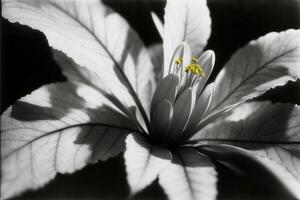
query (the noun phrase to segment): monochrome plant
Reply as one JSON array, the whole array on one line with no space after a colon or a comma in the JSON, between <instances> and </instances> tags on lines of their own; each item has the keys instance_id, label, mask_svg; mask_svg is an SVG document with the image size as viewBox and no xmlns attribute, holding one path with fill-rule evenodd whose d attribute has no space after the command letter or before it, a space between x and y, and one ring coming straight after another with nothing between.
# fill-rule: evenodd
<instances>
[{"instance_id":1,"label":"monochrome plant","mask_svg":"<svg viewBox=\"0 0 300 200\"><path fill-rule=\"evenodd\" d=\"M2 15L11 22L16 22L41 31L47 37L49 44L53 49L53 55L68 81L45 85L17 101L1 115L1 196L5 199L18 195L27 190L38 189L53 179L57 173L72 173L82 168L88 164L106 160L124 152L124 156L128 181L132 196L157 180L170 200L217 199L217 174L214 163L219 162L235 170L240 167L236 159L256 165L260 176L271 176L276 184L288 191L295 198L300 198L300 109L298 105L258 101L254 99L272 88L284 85L289 81L296 81L300 76L300 31L291 29L281 32L271 32L249 43L234 53L213 82L207 83L217 58L213 50L204 50L211 31L211 20L206 0L167 0L163 24L156 15L152 13L153 20L163 40L163 59L158 62L164 66L157 66L150 58L150 50L146 48L135 32L121 16L98 0L2 0ZM157 68L162 68L161 73L157 74Z\"/></svg>"}]
</instances>

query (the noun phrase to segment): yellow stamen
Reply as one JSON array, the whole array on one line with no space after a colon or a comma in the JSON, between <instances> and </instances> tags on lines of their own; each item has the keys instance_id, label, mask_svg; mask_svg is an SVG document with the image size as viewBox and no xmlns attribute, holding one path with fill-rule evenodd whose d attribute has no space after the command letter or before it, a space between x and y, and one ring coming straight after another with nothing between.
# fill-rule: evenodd
<instances>
[{"instance_id":1,"label":"yellow stamen","mask_svg":"<svg viewBox=\"0 0 300 200\"><path fill-rule=\"evenodd\" d=\"M183 58L180 57L176 59L175 62L177 65L181 64L183 62Z\"/></svg>"},{"instance_id":2,"label":"yellow stamen","mask_svg":"<svg viewBox=\"0 0 300 200\"><path fill-rule=\"evenodd\" d=\"M185 72L189 72L189 71L193 73L195 75L197 75L201 73L201 75L203 76L202 74L205 74L201 72L203 71L202 67L198 64L192 63L188 65L187 65L185 69Z\"/></svg>"},{"instance_id":3,"label":"yellow stamen","mask_svg":"<svg viewBox=\"0 0 300 200\"><path fill-rule=\"evenodd\" d=\"M202 72L201 75L204 79L206 75L204 75L206 74Z\"/></svg>"},{"instance_id":4,"label":"yellow stamen","mask_svg":"<svg viewBox=\"0 0 300 200\"><path fill-rule=\"evenodd\" d=\"M196 64L198 61L198 59L194 57L192 57L192 63Z\"/></svg>"}]
</instances>

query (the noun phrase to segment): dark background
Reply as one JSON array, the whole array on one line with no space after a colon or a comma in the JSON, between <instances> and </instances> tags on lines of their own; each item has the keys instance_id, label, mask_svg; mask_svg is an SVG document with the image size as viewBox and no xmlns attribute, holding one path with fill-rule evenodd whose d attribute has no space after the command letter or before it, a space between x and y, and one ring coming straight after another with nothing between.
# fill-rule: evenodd
<instances>
[{"instance_id":1,"label":"dark background","mask_svg":"<svg viewBox=\"0 0 300 200\"><path fill-rule=\"evenodd\" d=\"M300 27L300 1L293 0L207 0L211 12L212 22L212 34L207 47L216 51L216 69L212 76L213 79L233 52L245 45L248 41L272 31L282 31L287 29ZM53 59L45 36L40 32L18 24L12 24L1 17L1 108L2 112L19 98L46 83L65 80L61 73L59 68ZM106 162L87 166L82 170L70 175L59 175L43 188L34 192L27 192L15 199L49 199L56 198L63 199L67 198L100 199L127 199L128 191L123 155L121 155ZM165 2L161 1L132 0L128 1L105 0L105 2L112 7L128 20L131 25L140 35L146 45L162 42L152 23L149 11L154 10L162 19ZM275 199L279 195L276 191L272 191L264 186L256 184L253 180L237 174L217 163L219 199ZM288 102L300 104L300 80L266 93L261 99L267 99L277 102ZM155 183L137 195L134 199L166 199L162 189Z\"/></svg>"}]
</instances>

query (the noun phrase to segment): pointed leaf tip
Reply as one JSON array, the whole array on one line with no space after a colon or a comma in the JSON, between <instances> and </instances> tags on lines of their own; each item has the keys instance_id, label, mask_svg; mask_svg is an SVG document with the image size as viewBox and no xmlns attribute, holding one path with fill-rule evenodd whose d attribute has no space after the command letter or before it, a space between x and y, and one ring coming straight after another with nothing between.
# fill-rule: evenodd
<instances>
[{"instance_id":1,"label":"pointed leaf tip","mask_svg":"<svg viewBox=\"0 0 300 200\"><path fill-rule=\"evenodd\" d=\"M163 39L163 24L162 22L157 15L153 12L151 12L151 16L154 23L159 34L162 39Z\"/></svg>"}]
</instances>

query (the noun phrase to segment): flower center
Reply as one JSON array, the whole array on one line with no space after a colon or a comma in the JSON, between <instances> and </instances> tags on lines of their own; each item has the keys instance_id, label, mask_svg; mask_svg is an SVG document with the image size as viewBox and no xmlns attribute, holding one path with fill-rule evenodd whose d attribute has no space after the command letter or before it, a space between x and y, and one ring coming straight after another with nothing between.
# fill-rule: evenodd
<instances>
[{"instance_id":1,"label":"flower center","mask_svg":"<svg viewBox=\"0 0 300 200\"><path fill-rule=\"evenodd\" d=\"M199 63L199 59L192 57L191 59L185 60L181 57L178 57L173 60L174 66L174 67L171 73L173 73L177 75L179 79L178 89L175 100L176 99L189 87L194 87L200 80L206 77L206 75L204 72L203 68ZM185 61L187 62L185 64L184 60Z\"/></svg>"},{"instance_id":2,"label":"flower center","mask_svg":"<svg viewBox=\"0 0 300 200\"><path fill-rule=\"evenodd\" d=\"M194 74L194 75L198 75L200 74L204 79L205 75L205 72L204 74L203 69L200 65L199 63L198 65L198 58L197 60L194 56L192 59L192 63L188 64L185 68L185 72L188 72L186 73L190 72Z\"/></svg>"}]
</instances>

